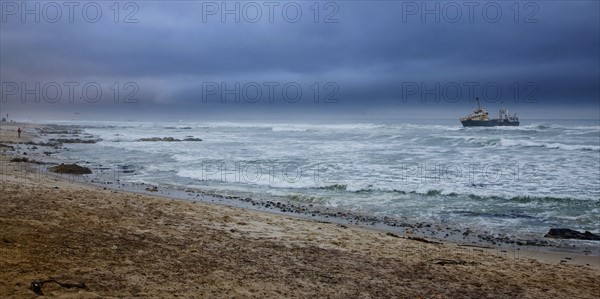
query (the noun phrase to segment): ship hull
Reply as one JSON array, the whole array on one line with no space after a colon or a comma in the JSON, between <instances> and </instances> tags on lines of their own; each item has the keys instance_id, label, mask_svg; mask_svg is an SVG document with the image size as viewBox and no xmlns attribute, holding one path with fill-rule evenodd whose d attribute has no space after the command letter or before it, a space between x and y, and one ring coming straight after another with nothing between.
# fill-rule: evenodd
<instances>
[{"instance_id":1,"label":"ship hull","mask_svg":"<svg viewBox=\"0 0 600 299\"><path fill-rule=\"evenodd\" d=\"M519 126L519 122L517 121L511 121L495 119L491 119L493 120L462 120L461 122L464 127L484 127L503 126Z\"/></svg>"}]
</instances>

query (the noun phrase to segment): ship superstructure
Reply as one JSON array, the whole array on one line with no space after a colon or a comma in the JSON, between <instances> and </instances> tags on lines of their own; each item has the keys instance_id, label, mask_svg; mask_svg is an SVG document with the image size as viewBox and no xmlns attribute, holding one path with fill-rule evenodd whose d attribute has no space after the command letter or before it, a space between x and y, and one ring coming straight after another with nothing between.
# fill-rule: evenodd
<instances>
[{"instance_id":1,"label":"ship superstructure","mask_svg":"<svg viewBox=\"0 0 600 299\"><path fill-rule=\"evenodd\" d=\"M507 109L505 108L500 109L498 119L490 119L488 111L484 108L481 107L480 103L479 98L476 98L477 105L477 109L466 117L460 119L461 123L466 127L479 126L519 126L519 121L516 112L514 115L510 115Z\"/></svg>"}]
</instances>

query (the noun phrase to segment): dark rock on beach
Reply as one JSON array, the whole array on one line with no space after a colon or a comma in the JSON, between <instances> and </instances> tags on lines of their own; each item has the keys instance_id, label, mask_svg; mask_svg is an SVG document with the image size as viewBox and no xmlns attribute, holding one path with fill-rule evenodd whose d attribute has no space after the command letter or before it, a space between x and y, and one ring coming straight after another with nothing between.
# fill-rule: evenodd
<instances>
[{"instance_id":1,"label":"dark rock on beach","mask_svg":"<svg viewBox=\"0 0 600 299\"><path fill-rule=\"evenodd\" d=\"M562 239L568 239L591 240L596 240L600 241L600 235L595 234L588 231L586 231L583 233L574 230L562 228L551 228L547 234L543 237L549 238Z\"/></svg>"},{"instance_id":2,"label":"dark rock on beach","mask_svg":"<svg viewBox=\"0 0 600 299\"><path fill-rule=\"evenodd\" d=\"M11 162L28 162L29 160L29 159L24 157L22 158L14 158L9 161Z\"/></svg>"},{"instance_id":3,"label":"dark rock on beach","mask_svg":"<svg viewBox=\"0 0 600 299\"><path fill-rule=\"evenodd\" d=\"M13 151L15 148L13 146L2 144L0 144L0 150L4 150L4 151L8 150Z\"/></svg>"},{"instance_id":4,"label":"dark rock on beach","mask_svg":"<svg viewBox=\"0 0 600 299\"><path fill-rule=\"evenodd\" d=\"M48 170L52 172L58 173L69 174L75 174L79 175L84 174L91 174L92 172L89 168L80 166L76 164L60 164L60 165L52 167L51 166Z\"/></svg>"},{"instance_id":5,"label":"dark rock on beach","mask_svg":"<svg viewBox=\"0 0 600 299\"><path fill-rule=\"evenodd\" d=\"M33 164L42 165L47 164L46 162L38 161L26 158L27 157L23 157L21 158L14 158L10 160L10 162L25 163L29 163Z\"/></svg>"},{"instance_id":6,"label":"dark rock on beach","mask_svg":"<svg viewBox=\"0 0 600 299\"><path fill-rule=\"evenodd\" d=\"M153 187L149 187L145 188L146 191L153 192L158 192L158 187L156 186L151 186Z\"/></svg>"}]
</instances>

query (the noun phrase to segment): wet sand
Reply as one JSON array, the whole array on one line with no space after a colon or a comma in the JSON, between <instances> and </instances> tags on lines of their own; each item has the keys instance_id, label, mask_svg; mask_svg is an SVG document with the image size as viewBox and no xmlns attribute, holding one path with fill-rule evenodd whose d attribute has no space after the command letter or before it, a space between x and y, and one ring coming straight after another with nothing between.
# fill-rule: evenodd
<instances>
[{"instance_id":1,"label":"wet sand","mask_svg":"<svg viewBox=\"0 0 600 299\"><path fill-rule=\"evenodd\" d=\"M31 288L31 282L53 280L42 285L40 289L47 296L65 298L158 297L215 298L280 298L284 297L355 298L597 298L600 294L600 261L598 256L583 256L564 252L527 254L466 246L445 242L430 243L425 240L347 225L321 222L238 208L118 191L39 174L20 163L8 163L10 156L0 156L3 167L0 174L0 228L0 298L38 298ZM7 140L10 130L4 124L0 129L0 139Z\"/></svg>"}]
</instances>

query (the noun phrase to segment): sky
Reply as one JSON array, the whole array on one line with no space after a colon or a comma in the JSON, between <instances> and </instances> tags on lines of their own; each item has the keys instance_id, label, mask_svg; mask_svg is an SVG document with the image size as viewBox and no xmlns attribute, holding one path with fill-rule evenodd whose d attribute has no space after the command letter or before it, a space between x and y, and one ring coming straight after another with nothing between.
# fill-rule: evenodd
<instances>
[{"instance_id":1,"label":"sky","mask_svg":"<svg viewBox=\"0 0 600 299\"><path fill-rule=\"evenodd\" d=\"M216 1L120 1L116 6L114 1L0 1L0 114L10 119L179 120L292 120L460 118L475 108L475 96L494 116L502 105L523 119L560 118L600 119L600 6L598 1Z\"/></svg>"}]
</instances>

